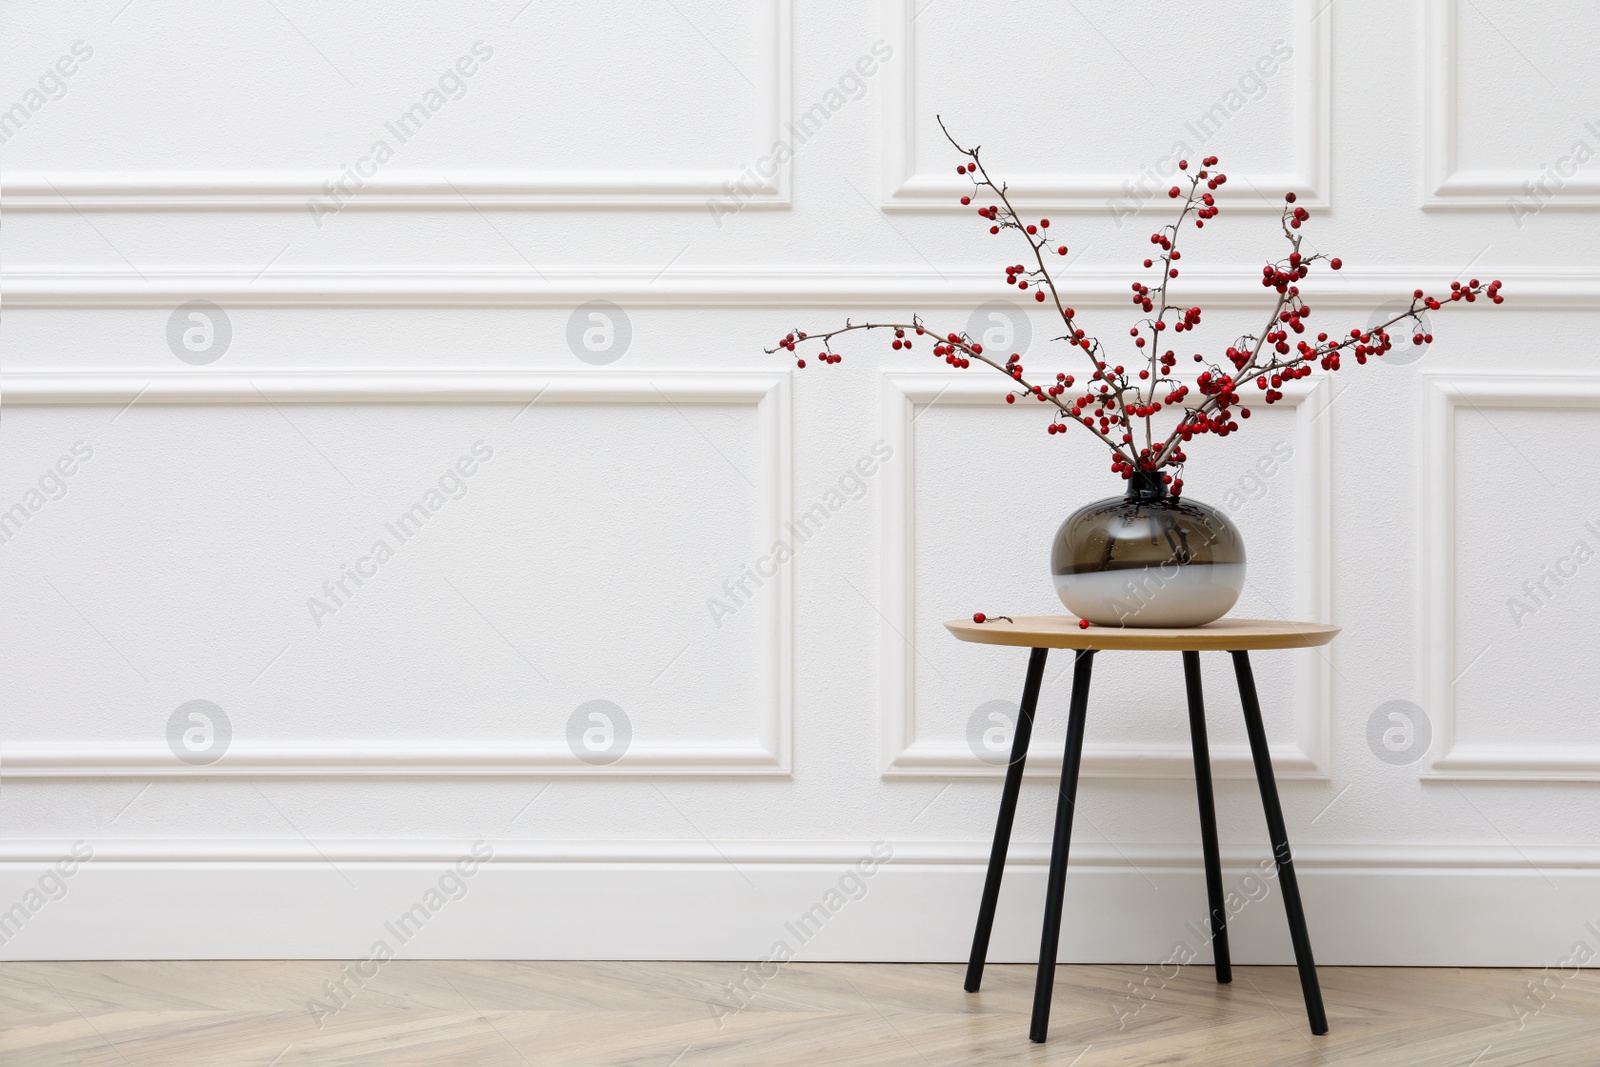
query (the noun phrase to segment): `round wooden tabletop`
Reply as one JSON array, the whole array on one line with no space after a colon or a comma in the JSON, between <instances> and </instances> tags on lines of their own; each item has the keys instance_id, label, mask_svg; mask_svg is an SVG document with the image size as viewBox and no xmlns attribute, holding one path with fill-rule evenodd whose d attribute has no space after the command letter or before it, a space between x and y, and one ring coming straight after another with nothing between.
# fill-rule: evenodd
<instances>
[{"instance_id":1,"label":"round wooden tabletop","mask_svg":"<svg viewBox=\"0 0 1600 1067\"><path fill-rule=\"evenodd\" d=\"M1341 629L1334 625L1307 622L1225 618L1203 626L1190 628L1080 627L1079 619L1066 615L1031 617L989 617L982 625L967 619L949 621L945 625L960 641L1037 648L1110 650L1227 651L1313 647L1328 644Z\"/></svg>"}]
</instances>

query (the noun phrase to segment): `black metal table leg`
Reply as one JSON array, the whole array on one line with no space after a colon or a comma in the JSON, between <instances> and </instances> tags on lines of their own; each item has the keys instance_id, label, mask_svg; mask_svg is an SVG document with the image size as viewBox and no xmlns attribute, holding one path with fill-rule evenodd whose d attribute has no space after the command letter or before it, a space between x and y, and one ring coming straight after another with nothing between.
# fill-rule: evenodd
<instances>
[{"instance_id":1,"label":"black metal table leg","mask_svg":"<svg viewBox=\"0 0 1600 1067\"><path fill-rule=\"evenodd\" d=\"M1183 658L1203 850L1210 925L1217 982L1224 984L1231 983L1231 960L1228 943L1217 830L1215 820L1214 799L1198 651L1183 651Z\"/></svg>"},{"instance_id":2,"label":"black metal table leg","mask_svg":"<svg viewBox=\"0 0 1600 1067\"><path fill-rule=\"evenodd\" d=\"M1082 649L1077 651L1047 887L1046 905L1030 1031L1030 1040L1041 1043L1046 1040L1050 1011L1063 904L1065 878L1082 753L1087 704L1094 650Z\"/></svg>"},{"instance_id":3,"label":"black metal table leg","mask_svg":"<svg viewBox=\"0 0 1600 1067\"><path fill-rule=\"evenodd\" d=\"M1007 768L987 873L964 986L967 992L979 992L1010 838L1048 650L1044 648L1036 648L1031 651L1018 720L1015 726L1010 761Z\"/></svg>"},{"instance_id":4,"label":"black metal table leg","mask_svg":"<svg viewBox=\"0 0 1600 1067\"><path fill-rule=\"evenodd\" d=\"M1327 1034L1328 1027L1282 812L1277 791L1250 662L1247 651L1232 652L1249 741L1282 892L1293 946L1311 1029L1316 1035Z\"/></svg>"}]
</instances>

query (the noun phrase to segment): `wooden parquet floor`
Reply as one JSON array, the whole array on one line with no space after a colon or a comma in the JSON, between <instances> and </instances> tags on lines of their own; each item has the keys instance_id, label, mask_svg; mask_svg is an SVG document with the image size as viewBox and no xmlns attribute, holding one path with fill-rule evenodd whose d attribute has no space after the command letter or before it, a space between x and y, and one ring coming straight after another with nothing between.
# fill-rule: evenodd
<instances>
[{"instance_id":1,"label":"wooden parquet floor","mask_svg":"<svg viewBox=\"0 0 1600 1067\"><path fill-rule=\"evenodd\" d=\"M1232 986L1216 986L1209 967L1190 965L1169 978L1135 966L1062 966L1058 971L1050 1042L1040 1047L1027 1041L1033 967L991 964L981 995L965 994L960 965L785 964L761 973L751 965L716 963L590 963L394 961L360 970L335 961L0 963L0 1064L33 1067L62 1065L282 1067L333 1065L741 1067L940 1067L966 1065L1309 1067L1506 1067L1529 1064L1600 1067L1600 973L1473 969L1321 968L1331 1034L1313 1039L1306 1027L1296 975L1290 967L1236 967Z\"/></svg>"}]
</instances>

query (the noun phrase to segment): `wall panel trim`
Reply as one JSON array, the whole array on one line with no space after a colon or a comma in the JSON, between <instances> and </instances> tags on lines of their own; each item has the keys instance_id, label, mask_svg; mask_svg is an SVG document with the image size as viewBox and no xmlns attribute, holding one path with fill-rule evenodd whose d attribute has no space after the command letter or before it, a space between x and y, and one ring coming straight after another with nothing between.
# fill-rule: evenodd
<instances>
[{"instance_id":1,"label":"wall panel trim","mask_svg":"<svg viewBox=\"0 0 1600 1067\"><path fill-rule=\"evenodd\" d=\"M757 265L651 271L634 268L564 267L544 270L474 266L401 270L375 264L346 269L246 271L228 267L144 271L54 268L8 270L0 275L6 310L172 308L191 299L209 299L225 307L375 307L405 309L428 307L529 307L570 309L587 300L605 298L629 308L888 308L963 309L1014 293L988 268L941 267L936 270ZM1426 264L1363 269L1353 264L1306 285L1307 298L1318 307L1360 311L1362 318L1385 302L1408 295L1419 282L1433 290L1460 276L1459 265ZM1510 310L1593 310L1600 301L1600 271L1482 266L1474 266L1475 274L1504 281ZM1260 268L1193 268L1183 270L1181 298L1212 308L1263 308ZM1104 265L1071 269L1059 277L1063 292L1077 306L1122 310L1128 306L1128 271Z\"/></svg>"},{"instance_id":2,"label":"wall panel trim","mask_svg":"<svg viewBox=\"0 0 1600 1067\"><path fill-rule=\"evenodd\" d=\"M1424 778L1517 781L1600 781L1600 745L1458 743L1455 681L1461 668L1456 639L1456 414L1460 408L1571 408L1600 411L1600 375L1424 371L1423 446L1418 497L1424 509L1421 559L1425 710L1434 723L1433 755L1423 774Z\"/></svg>"},{"instance_id":3,"label":"wall panel trim","mask_svg":"<svg viewBox=\"0 0 1600 1067\"><path fill-rule=\"evenodd\" d=\"M177 761L163 744L112 740L7 740L0 747L0 778L172 777L349 777L490 776L789 775L791 768L793 632L791 569L780 567L770 595L761 598L758 676L765 695L753 738L665 741L637 738L621 761L599 768L576 760L562 739L517 742L489 739L459 742L443 738L331 739L323 741L237 741L218 762L200 768ZM758 425L759 546L766 547L780 538L792 516L790 374L752 371L629 373L372 370L357 372L157 372L137 374L92 371L0 374L0 392L9 406L202 404L533 403L741 404L755 408Z\"/></svg>"},{"instance_id":4,"label":"wall panel trim","mask_svg":"<svg viewBox=\"0 0 1600 1067\"><path fill-rule=\"evenodd\" d=\"M1512 211L1513 201L1538 209L1593 209L1600 206L1600 175L1579 171L1562 183L1559 195L1534 199L1523 185L1543 177L1537 170L1460 168L1459 163L1459 34L1460 0L1422 0L1421 17L1422 118L1424 123L1423 158L1424 187L1421 207L1428 210Z\"/></svg>"},{"instance_id":5,"label":"wall panel trim","mask_svg":"<svg viewBox=\"0 0 1600 1067\"><path fill-rule=\"evenodd\" d=\"M957 200L971 185L953 173L957 158L936 174L916 170L914 125L919 116L915 93L916 62L912 24L926 7L926 0L882 0L881 17L886 38L903 59L886 84L882 132L883 202L885 209L965 212ZM1330 27L1333 5L1325 0L1290 0L1293 10L1293 37L1296 57L1306 57L1293 68L1293 115L1289 134L1294 144L1293 168L1289 173L1251 175L1254 186L1282 191L1295 190L1303 206L1328 206L1330 145ZM1019 207L1056 212L1110 212L1109 201L1127 196L1122 183L1134 175L1122 173L1053 173L1031 174L1016 183L1011 201ZM1221 201L1227 211L1276 214L1282 210L1282 199L1241 190Z\"/></svg>"},{"instance_id":6,"label":"wall panel trim","mask_svg":"<svg viewBox=\"0 0 1600 1067\"><path fill-rule=\"evenodd\" d=\"M793 40L791 0L756 0L757 24L754 54L748 68L758 72L759 124L752 136L746 170L597 169L593 170L385 170L367 179L339 210L566 209L576 207L660 209L678 207L703 209L708 199L726 199L729 183L743 183L740 207L777 207L789 204L793 161L781 163L772 179L761 179L749 166L783 137L783 124L790 119ZM306 210L307 201L327 196L323 187L337 172L322 170L189 170L125 171L8 171L0 197L0 210L36 212L200 210L215 211Z\"/></svg>"}]
</instances>

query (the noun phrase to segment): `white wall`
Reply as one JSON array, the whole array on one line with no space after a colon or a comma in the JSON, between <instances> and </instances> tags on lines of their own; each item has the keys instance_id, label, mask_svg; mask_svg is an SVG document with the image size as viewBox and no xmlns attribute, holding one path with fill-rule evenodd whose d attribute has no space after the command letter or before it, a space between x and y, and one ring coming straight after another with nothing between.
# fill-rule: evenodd
<instances>
[{"instance_id":1,"label":"white wall","mask_svg":"<svg viewBox=\"0 0 1600 1067\"><path fill-rule=\"evenodd\" d=\"M766 958L781 940L809 958L958 959L965 954L1000 783L966 742L973 713L1019 696L1024 653L957 644L939 623L965 614L1057 611L1044 563L1050 534L1070 510L1118 490L1086 436L1048 437L978 370L951 377L872 341L803 374L759 349L789 328L920 310L942 330L964 328L1019 252L954 205L956 160L934 125L939 113L1068 241L1071 299L1112 345L1129 323L1125 289L1163 212L1173 145L1224 157L1226 214L1191 240L1179 291L1204 308L1207 349L1259 324L1259 263L1280 251L1273 206L1286 188L1315 209L1310 241L1347 264L1311 290L1318 323L1346 329L1392 297L1468 275L1505 280L1506 305L1444 312L1423 358L1317 378L1236 437L1195 446L1190 495L1228 506L1248 536L1252 574L1239 614L1332 620L1346 631L1327 651L1258 655L1258 674L1319 958L1328 963L1550 964L1600 937L1595 634L1600 510L1585 503L1600 402L1590 345L1599 286L1600 120L1586 48L1600 26L1589 5L1304 0L1185 6L1158 19L1129 4L657 2L263 5L11 3L3 55L5 249L0 504L28 512L0 545L0 910L19 902L3 956L363 956L413 902L432 914L405 954ZM1125 654L1098 663L1062 958L1158 961L1205 914L1178 658ZM1206 670L1228 883L1267 895L1236 919L1236 959L1288 958L1275 887L1241 880L1268 852L1225 658ZM994 957L1032 959L1069 679L1052 658ZM707 605L840 483L828 521L729 615ZM572 716L595 699L623 709L632 733L625 757L600 767L572 755ZM220 707L231 730L221 759L194 766L168 746L196 699ZM1395 701L1411 702L1429 747L1384 762L1367 740ZM445 479L431 517L403 541L388 528ZM607 352L581 344L594 300L612 301ZM806 944L785 926L820 901L837 911ZM1028 304L1035 362L1050 365L1049 323ZM391 126L417 102L436 105L402 142ZM1518 609L1546 566L1568 575ZM472 873L427 896L462 856Z\"/></svg>"}]
</instances>

